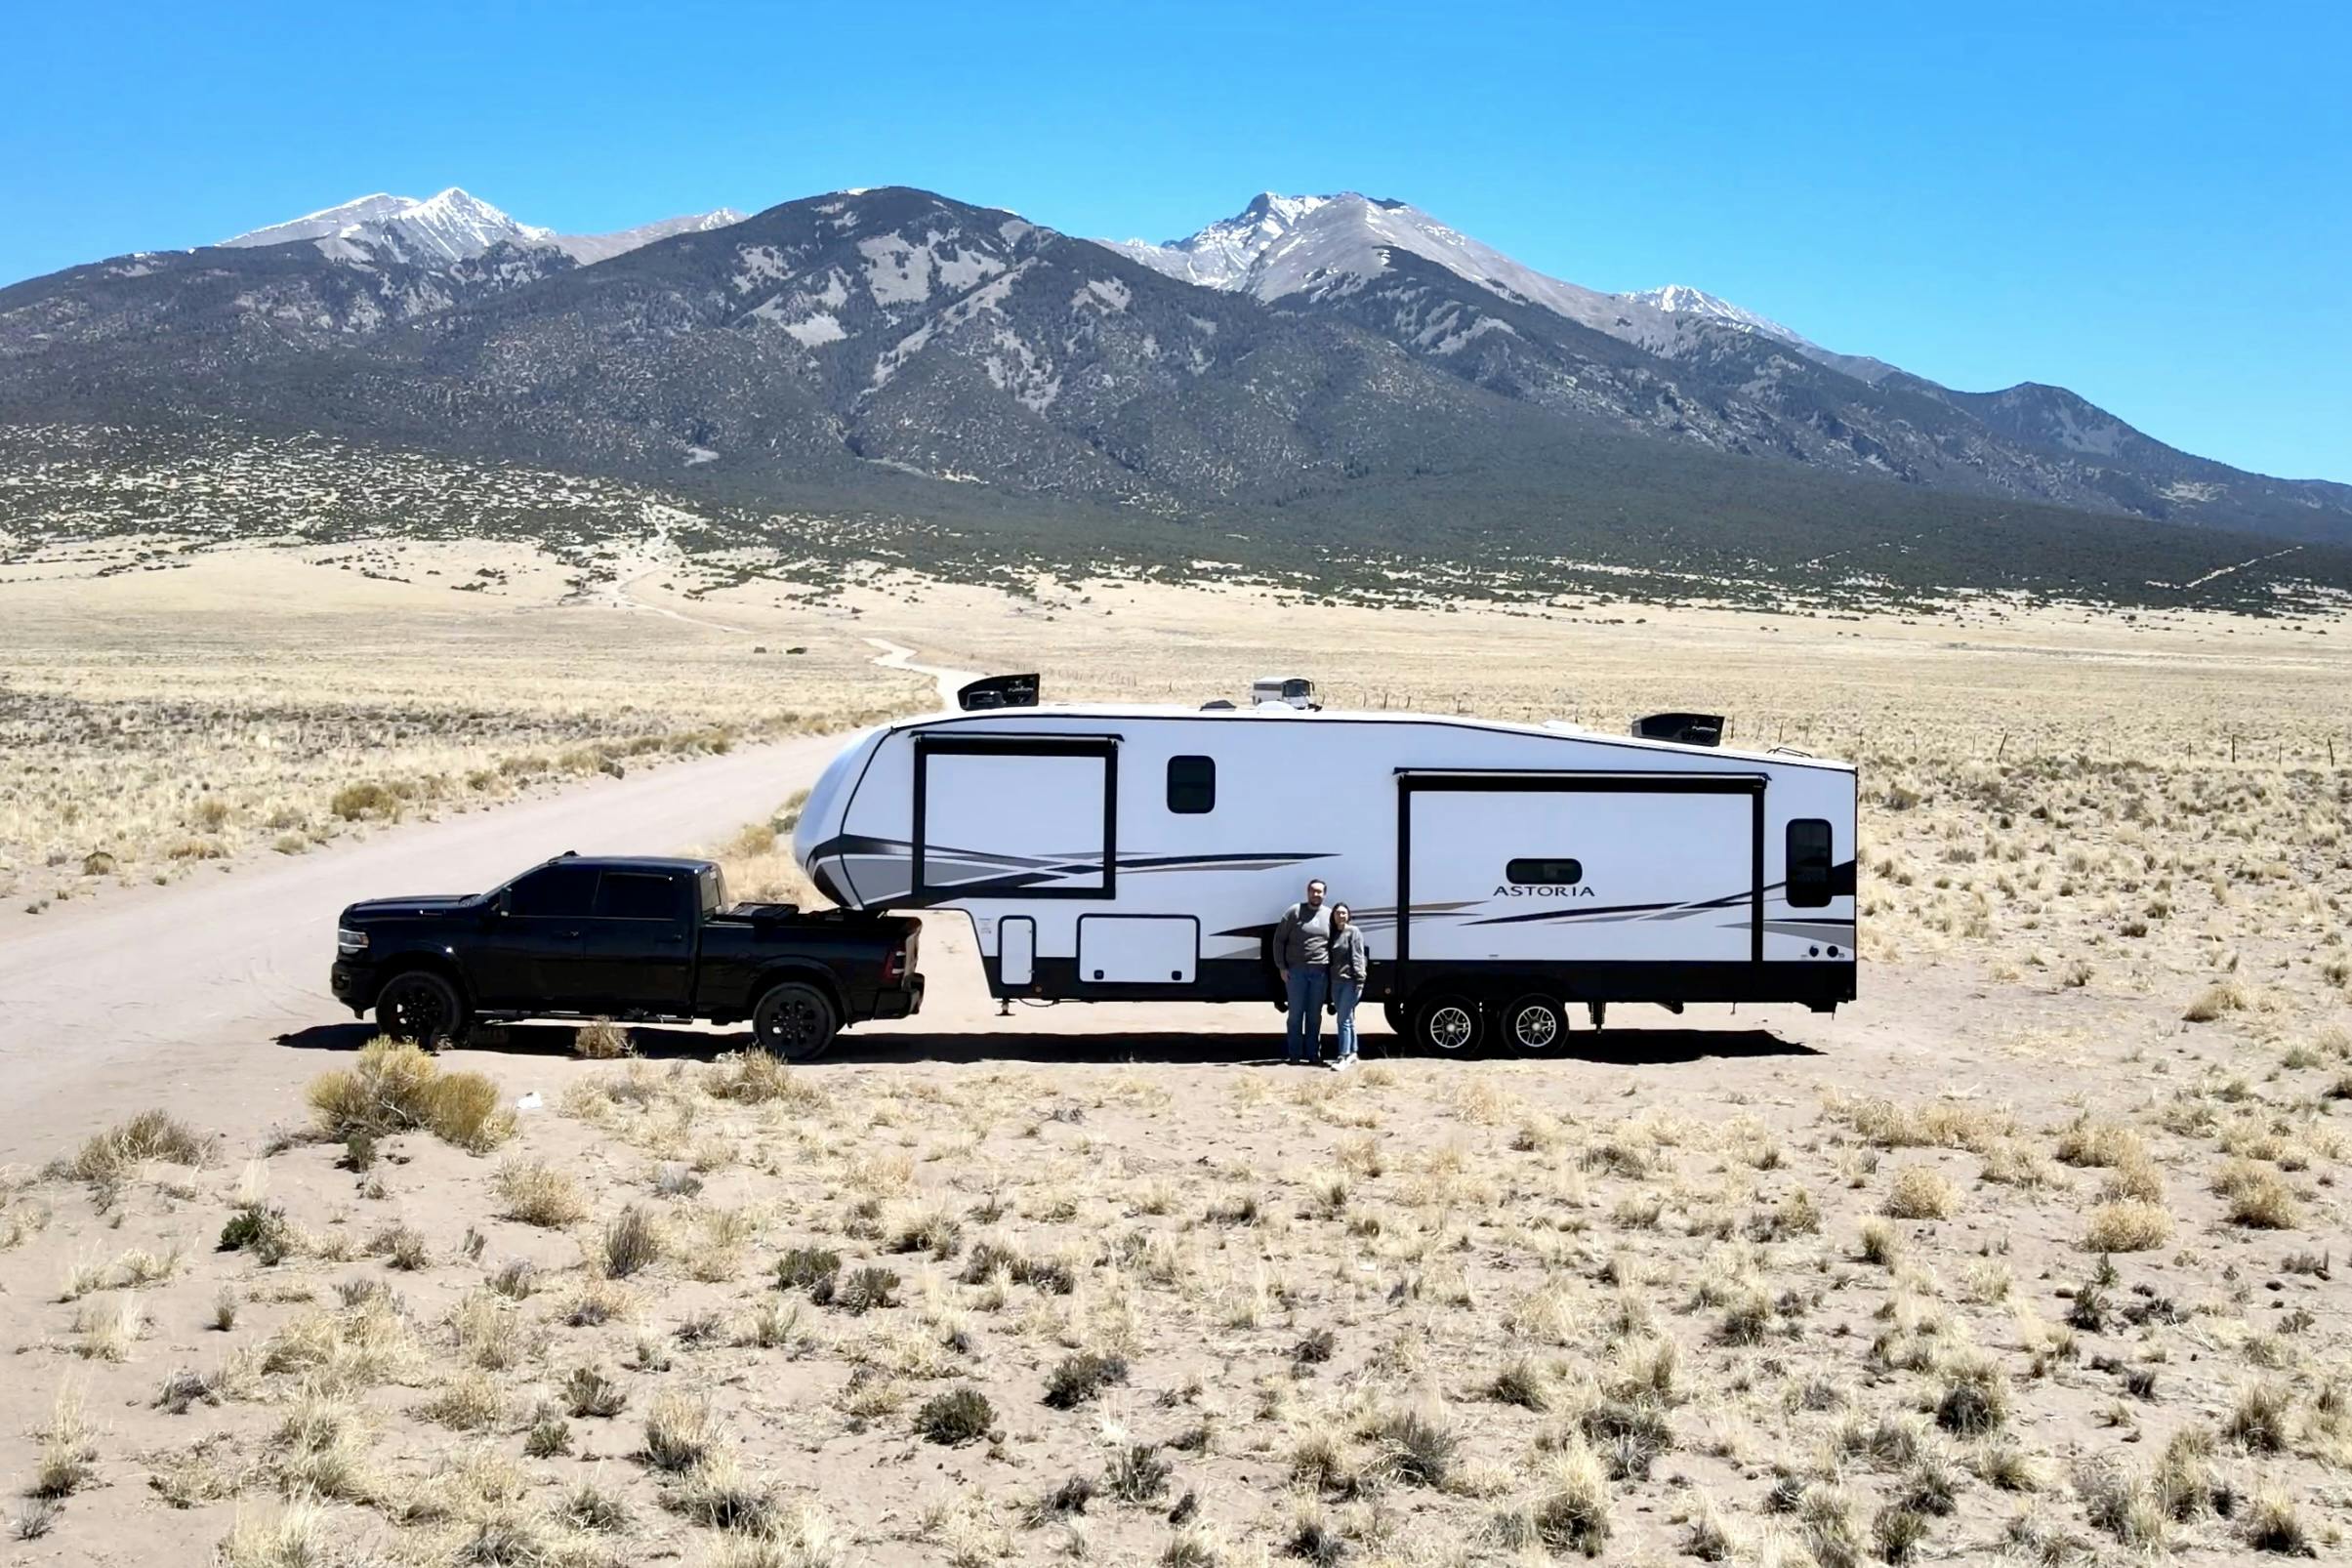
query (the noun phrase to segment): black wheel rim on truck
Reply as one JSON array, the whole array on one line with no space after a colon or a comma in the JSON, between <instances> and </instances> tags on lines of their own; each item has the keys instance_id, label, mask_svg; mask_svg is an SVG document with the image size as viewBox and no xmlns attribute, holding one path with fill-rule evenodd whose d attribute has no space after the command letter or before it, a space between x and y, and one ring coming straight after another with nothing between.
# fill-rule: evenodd
<instances>
[{"instance_id":1,"label":"black wheel rim on truck","mask_svg":"<svg viewBox=\"0 0 2352 1568\"><path fill-rule=\"evenodd\" d=\"M424 973L398 975L387 984L378 1000L378 1023L385 1033L433 1049L456 1037L464 1009L454 989L439 976Z\"/></svg>"},{"instance_id":2,"label":"black wheel rim on truck","mask_svg":"<svg viewBox=\"0 0 2352 1568\"><path fill-rule=\"evenodd\" d=\"M782 1060L805 1060L819 1053L829 1043L837 1027L830 1002L813 987L794 981L775 986L762 997L754 1017L755 1036L761 1049Z\"/></svg>"}]
</instances>

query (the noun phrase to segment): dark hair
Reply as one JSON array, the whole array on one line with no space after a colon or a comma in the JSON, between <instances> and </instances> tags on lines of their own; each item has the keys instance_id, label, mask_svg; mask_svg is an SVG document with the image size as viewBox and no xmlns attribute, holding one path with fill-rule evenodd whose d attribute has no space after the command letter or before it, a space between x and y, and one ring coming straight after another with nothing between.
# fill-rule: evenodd
<instances>
[{"instance_id":1,"label":"dark hair","mask_svg":"<svg viewBox=\"0 0 2352 1568\"><path fill-rule=\"evenodd\" d=\"M1353 914L1348 905L1343 902L1335 902L1332 907L1332 912L1335 917L1341 913Z\"/></svg>"},{"instance_id":2,"label":"dark hair","mask_svg":"<svg viewBox=\"0 0 2352 1568\"><path fill-rule=\"evenodd\" d=\"M1324 887L1328 890L1327 885L1322 878L1312 878L1307 885L1308 888L1320 887Z\"/></svg>"}]
</instances>

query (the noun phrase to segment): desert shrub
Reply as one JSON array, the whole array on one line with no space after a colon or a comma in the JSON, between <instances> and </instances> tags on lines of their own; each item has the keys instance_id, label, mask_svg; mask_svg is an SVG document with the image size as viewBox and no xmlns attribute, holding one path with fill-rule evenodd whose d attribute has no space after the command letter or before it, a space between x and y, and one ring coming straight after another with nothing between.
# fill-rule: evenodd
<instances>
[{"instance_id":1,"label":"desert shrub","mask_svg":"<svg viewBox=\"0 0 2352 1568\"><path fill-rule=\"evenodd\" d=\"M1068 1410L1094 1399L1103 1387L1126 1382L1130 1367L1125 1357L1087 1351L1067 1356L1055 1366L1049 1378L1044 1403L1052 1408Z\"/></svg>"},{"instance_id":2,"label":"desert shrub","mask_svg":"<svg viewBox=\"0 0 2352 1568\"><path fill-rule=\"evenodd\" d=\"M2162 1247L2171 1238L2174 1223L2168 1212L2160 1204L2130 1200L2101 1204L2092 1211L2083 1243L2084 1249L2101 1253L2125 1253L2147 1251Z\"/></svg>"},{"instance_id":3,"label":"desert shrub","mask_svg":"<svg viewBox=\"0 0 2352 1568\"><path fill-rule=\"evenodd\" d=\"M915 1420L915 1431L933 1443L954 1446L985 1437L994 1423L994 1411L989 1401L979 1390L966 1386L933 1396L921 1407Z\"/></svg>"},{"instance_id":4,"label":"desert shrub","mask_svg":"<svg viewBox=\"0 0 2352 1568\"><path fill-rule=\"evenodd\" d=\"M1864 1261L1890 1268L1902 1254L1901 1240L1894 1228L1882 1219L1866 1218L1859 1228L1859 1255Z\"/></svg>"},{"instance_id":5,"label":"desert shrub","mask_svg":"<svg viewBox=\"0 0 2352 1568\"><path fill-rule=\"evenodd\" d=\"M868 1310L895 1305L895 1293L901 1283L900 1276L888 1268L869 1265L850 1272L828 1285L824 1281L811 1289L811 1299L821 1305L828 1305L860 1316Z\"/></svg>"},{"instance_id":6,"label":"desert shrub","mask_svg":"<svg viewBox=\"0 0 2352 1568\"><path fill-rule=\"evenodd\" d=\"M625 1407L627 1396L625 1390L600 1369L588 1366L574 1368L567 1376L563 1387L566 1408L574 1418L608 1419L615 1416Z\"/></svg>"},{"instance_id":7,"label":"desert shrub","mask_svg":"<svg viewBox=\"0 0 2352 1568\"><path fill-rule=\"evenodd\" d=\"M320 1135L344 1141L356 1132L379 1135L421 1128L469 1152L486 1152L514 1135L515 1116L502 1107L496 1084L480 1073L445 1071L430 1052L413 1044L380 1036L363 1047L350 1068L332 1070L312 1080L307 1093Z\"/></svg>"},{"instance_id":8,"label":"desert shrub","mask_svg":"<svg viewBox=\"0 0 2352 1568\"><path fill-rule=\"evenodd\" d=\"M1956 1354L1941 1367L1941 1390L1934 1412L1938 1425L1962 1437L1982 1437L2001 1427L2007 1421L2012 1403L2008 1381L1993 1358L1982 1351L1970 1350Z\"/></svg>"},{"instance_id":9,"label":"desert shrub","mask_svg":"<svg viewBox=\"0 0 2352 1568\"><path fill-rule=\"evenodd\" d=\"M1441 1488L1454 1469L1460 1447L1460 1437L1437 1411L1409 1408L1390 1413L1376 1424L1372 1434L1380 1444L1382 1469L1407 1483Z\"/></svg>"},{"instance_id":10,"label":"desert shrub","mask_svg":"<svg viewBox=\"0 0 2352 1568\"><path fill-rule=\"evenodd\" d=\"M502 1165L497 1176L497 1187L509 1217L527 1224L556 1228L575 1223L586 1216L589 1208L575 1177L543 1160L521 1161L511 1160Z\"/></svg>"},{"instance_id":11,"label":"desert shrub","mask_svg":"<svg viewBox=\"0 0 2352 1568\"><path fill-rule=\"evenodd\" d=\"M662 1257L663 1245L658 1228L651 1217L633 1203L606 1225L601 1242L601 1261L606 1277L613 1279L628 1278L653 1265Z\"/></svg>"},{"instance_id":12,"label":"desert shrub","mask_svg":"<svg viewBox=\"0 0 2352 1568\"><path fill-rule=\"evenodd\" d=\"M2259 1382L2242 1389L2223 1426L2223 1435L2249 1453L2275 1454L2286 1451L2290 1435L2289 1419L2292 1401L2290 1390L2280 1382Z\"/></svg>"},{"instance_id":13,"label":"desert shrub","mask_svg":"<svg viewBox=\"0 0 2352 1568\"><path fill-rule=\"evenodd\" d=\"M219 1237L218 1251L250 1251L265 1266L273 1266L299 1250L299 1234L279 1208L257 1201L236 1206Z\"/></svg>"},{"instance_id":14,"label":"desert shrub","mask_svg":"<svg viewBox=\"0 0 2352 1568\"><path fill-rule=\"evenodd\" d=\"M2291 1497L2277 1487L2265 1486L2255 1491L2240 1523L2248 1545L2257 1550L2288 1555L2314 1557L2320 1555L2314 1537L2302 1521Z\"/></svg>"},{"instance_id":15,"label":"desert shrub","mask_svg":"<svg viewBox=\"0 0 2352 1568\"><path fill-rule=\"evenodd\" d=\"M2243 1011L2249 1006L2249 997L2244 985L2233 979L2225 979L2213 983L2192 1000L2182 1015L2186 1022L2212 1022L2228 1012Z\"/></svg>"},{"instance_id":16,"label":"desert shrub","mask_svg":"<svg viewBox=\"0 0 2352 1568\"><path fill-rule=\"evenodd\" d=\"M2214 1190L2226 1200L2228 1217L2233 1223L2259 1229L2295 1229L2301 1222L2301 1206L2292 1190L2280 1174L2257 1161L2240 1158L2228 1161L2213 1181Z\"/></svg>"},{"instance_id":17,"label":"desert shrub","mask_svg":"<svg viewBox=\"0 0 2352 1568\"><path fill-rule=\"evenodd\" d=\"M713 1411L706 1397L678 1388L665 1388L655 1398L645 1420L645 1457L655 1468L673 1473L685 1473L715 1450L719 1435Z\"/></svg>"},{"instance_id":18,"label":"desert shrub","mask_svg":"<svg viewBox=\"0 0 2352 1568\"><path fill-rule=\"evenodd\" d=\"M329 808L334 815L346 821L355 821L373 817L391 817L398 815L400 797L391 788L377 782L357 782L341 787L330 800Z\"/></svg>"},{"instance_id":19,"label":"desert shrub","mask_svg":"<svg viewBox=\"0 0 2352 1568\"><path fill-rule=\"evenodd\" d=\"M841 1266L841 1255L829 1249L814 1247L795 1247L785 1252L776 1265L777 1285L782 1290L815 1290L823 1286L829 1297L831 1285Z\"/></svg>"},{"instance_id":20,"label":"desert shrub","mask_svg":"<svg viewBox=\"0 0 2352 1568\"><path fill-rule=\"evenodd\" d=\"M797 1110L813 1110L823 1104L824 1093L810 1082L796 1075L791 1067L766 1052L756 1050L726 1054L701 1080L707 1093L718 1098L746 1104L780 1103Z\"/></svg>"},{"instance_id":21,"label":"desert shrub","mask_svg":"<svg viewBox=\"0 0 2352 1568\"><path fill-rule=\"evenodd\" d=\"M613 1059L634 1054L633 1038L627 1028L606 1018L598 1018L580 1027L575 1033L572 1050L575 1055L588 1059Z\"/></svg>"},{"instance_id":22,"label":"desert shrub","mask_svg":"<svg viewBox=\"0 0 2352 1568\"><path fill-rule=\"evenodd\" d=\"M1909 1166L1897 1173L1882 1211L1893 1218L1917 1220L1947 1218L1957 1210L1959 1195L1953 1183L1939 1172L1925 1166Z\"/></svg>"},{"instance_id":23,"label":"desert shrub","mask_svg":"<svg viewBox=\"0 0 2352 1568\"><path fill-rule=\"evenodd\" d=\"M1173 1466L1152 1444L1134 1444L1120 1448L1105 1468L1103 1491L1117 1501L1133 1504L1147 1503L1163 1495L1173 1472Z\"/></svg>"},{"instance_id":24,"label":"desert shrub","mask_svg":"<svg viewBox=\"0 0 2352 1568\"><path fill-rule=\"evenodd\" d=\"M100 1181L116 1179L129 1168L149 1160L200 1168L210 1163L216 1148L215 1140L200 1135L177 1119L160 1109L150 1109L108 1131L88 1138L71 1162L71 1175L82 1179Z\"/></svg>"}]
</instances>

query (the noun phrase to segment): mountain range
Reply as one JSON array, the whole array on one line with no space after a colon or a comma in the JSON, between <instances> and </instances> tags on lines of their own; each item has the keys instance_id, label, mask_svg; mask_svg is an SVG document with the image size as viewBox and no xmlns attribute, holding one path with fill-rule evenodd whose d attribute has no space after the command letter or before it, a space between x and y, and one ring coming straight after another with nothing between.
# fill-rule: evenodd
<instances>
[{"instance_id":1,"label":"mountain range","mask_svg":"<svg viewBox=\"0 0 2352 1568\"><path fill-rule=\"evenodd\" d=\"M2333 583L2352 536L2352 486L2253 475L2166 446L2057 386L1960 392L1871 356L1833 351L1759 314L1686 285L1610 294L1542 274L1402 201L1260 194L1240 213L1170 243L1094 242L919 189L830 191L746 216L723 209L597 237L555 234L454 188L423 200L377 194L196 249L117 257L0 289L0 423L308 433L659 483L739 504L956 511L1014 529L1054 509L1110 544L1177 526L1253 540L1273 555L1344 522L1369 547L1482 559L1676 558L1719 572L1858 555L1876 571L1947 588L2052 587L2105 594L2255 555L2240 532L2305 545L2295 569Z\"/></svg>"}]
</instances>

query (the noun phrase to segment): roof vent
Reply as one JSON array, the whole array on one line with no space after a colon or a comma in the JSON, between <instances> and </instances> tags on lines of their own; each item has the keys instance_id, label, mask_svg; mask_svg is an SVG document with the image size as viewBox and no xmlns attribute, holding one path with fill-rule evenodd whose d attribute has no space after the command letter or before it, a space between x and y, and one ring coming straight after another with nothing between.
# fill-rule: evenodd
<instances>
[{"instance_id":1,"label":"roof vent","mask_svg":"<svg viewBox=\"0 0 2352 1568\"><path fill-rule=\"evenodd\" d=\"M1634 720L1630 731L1636 737L1695 746L1715 747L1721 742L1724 721L1723 716L1688 713L1671 712L1650 715Z\"/></svg>"}]
</instances>

